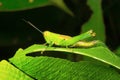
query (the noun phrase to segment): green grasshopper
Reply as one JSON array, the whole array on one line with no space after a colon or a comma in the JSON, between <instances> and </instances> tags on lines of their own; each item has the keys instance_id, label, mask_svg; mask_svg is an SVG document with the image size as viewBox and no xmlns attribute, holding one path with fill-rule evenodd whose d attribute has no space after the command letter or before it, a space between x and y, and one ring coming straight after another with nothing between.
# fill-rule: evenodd
<instances>
[{"instance_id":1,"label":"green grasshopper","mask_svg":"<svg viewBox=\"0 0 120 80\"><path fill-rule=\"evenodd\" d=\"M91 41L89 42L83 41L88 38L93 37L97 34L95 33L91 30L88 31L79 35L72 37L67 35L63 35L55 33L49 31L45 31L43 32L40 30L30 22L25 20L24 21L30 25L38 31L43 34L45 40L48 45L49 43L49 46L55 45L65 47L90 47L96 44L97 41Z\"/></svg>"}]
</instances>

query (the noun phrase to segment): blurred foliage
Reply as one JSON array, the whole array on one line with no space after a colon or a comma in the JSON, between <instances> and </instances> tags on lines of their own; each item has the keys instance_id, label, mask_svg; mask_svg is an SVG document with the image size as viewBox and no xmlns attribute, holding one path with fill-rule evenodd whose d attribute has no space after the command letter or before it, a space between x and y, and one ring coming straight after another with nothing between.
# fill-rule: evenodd
<instances>
[{"instance_id":1,"label":"blurred foliage","mask_svg":"<svg viewBox=\"0 0 120 80\"><path fill-rule=\"evenodd\" d=\"M89 20L84 24L83 23L82 30L84 32L88 30L93 29L93 31L95 31L97 35L96 38L97 39L105 42L105 36L106 38L105 32L105 28L103 19L102 10L101 4L102 0L88 0L87 4L89 5L91 10L92 10L92 14Z\"/></svg>"},{"instance_id":2,"label":"blurred foliage","mask_svg":"<svg viewBox=\"0 0 120 80\"><path fill-rule=\"evenodd\" d=\"M107 40L106 42L110 49L114 50L115 49L120 45L120 40L119 42L120 38L120 26L119 28L120 24L120 19L119 21L120 17L119 13L120 15L120 9L119 11L120 7L120 1L118 0L107 0L103 1L103 7L104 21L106 30Z\"/></svg>"},{"instance_id":3,"label":"blurred foliage","mask_svg":"<svg viewBox=\"0 0 120 80\"><path fill-rule=\"evenodd\" d=\"M120 46L115 50L113 51L117 54L116 55L120 56Z\"/></svg>"},{"instance_id":4,"label":"blurred foliage","mask_svg":"<svg viewBox=\"0 0 120 80\"><path fill-rule=\"evenodd\" d=\"M0 3L0 11L17 11L29 9L41 7L45 6L52 5L56 6L60 8L66 12L71 15L73 15L73 14L65 4L63 0L25 0L27 1L22 0L24 1L20 0L15 1L17 0L9 0L11 1L8 0L7 2L3 0L1 0ZM17 3L19 4L14 4Z\"/></svg>"}]
</instances>

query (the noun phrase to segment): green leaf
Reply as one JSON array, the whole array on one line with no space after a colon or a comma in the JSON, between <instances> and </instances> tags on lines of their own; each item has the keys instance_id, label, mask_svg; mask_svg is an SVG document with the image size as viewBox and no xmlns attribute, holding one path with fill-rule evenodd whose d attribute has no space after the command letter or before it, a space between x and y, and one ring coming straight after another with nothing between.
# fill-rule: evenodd
<instances>
[{"instance_id":1,"label":"green leaf","mask_svg":"<svg viewBox=\"0 0 120 80\"><path fill-rule=\"evenodd\" d=\"M21 10L30 9L33 8L46 6L51 4L50 3L49 0L1 0L0 3L1 4L0 7L0 11L12 11Z\"/></svg>"},{"instance_id":2,"label":"green leaf","mask_svg":"<svg viewBox=\"0 0 120 80\"><path fill-rule=\"evenodd\" d=\"M18 69L16 68L8 62L6 60L2 60L0 63L0 80L34 80L28 76Z\"/></svg>"},{"instance_id":3,"label":"green leaf","mask_svg":"<svg viewBox=\"0 0 120 80\"><path fill-rule=\"evenodd\" d=\"M54 47L50 47L43 45L36 44L31 46L26 49L19 49L13 57L9 59L11 63L12 63L27 74L28 74L36 79L40 80L43 79L52 80L54 79L61 80L65 79L66 80L72 79L77 80L79 79L84 80L88 79L97 80L115 80L113 79L119 80L120 78L119 74L115 71L110 68L109 66L105 66L100 64L96 64L95 62L86 61L80 62L71 62L67 60L56 58L39 56L35 57L29 56L27 54L40 51L57 51L68 52L83 55L88 56L90 57L98 60L113 66L119 69L120 69L120 58L110 51L106 46L102 46L103 45L101 42L102 45L98 45L90 48L66 48ZM112 77L111 75L112 73Z\"/></svg>"},{"instance_id":4,"label":"green leaf","mask_svg":"<svg viewBox=\"0 0 120 80\"><path fill-rule=\"evenodd\" d=\"M66 12L67 13L71 15L71 16L75 16L74 15L71 11L66 5L64 2L64 0L50 0L53 4L54 5L60 8Z\"/></svg>"},{"instance_id":5,"label":"green leaf","mask_svg":"<svg viewBox=\"0 0 120 80\"><path fill-rule=\"evenodd\" d=\"M76 62L71 62L67 60L57 58L41 56L39 57L35 57L27 56L25 55L31 52L34 52L43 50L43 48L46 49L46 46L40 45L34 45L24 50L20 49L18 50L13 58L9 59L12 63L18 67L23 71L38 80L120 80L120 75L115 71L111 68L101 65L96 64L91 62L86 61ZM58 48L57 52L58 51L62 49L64 50L62 51L66 51L70 50L70 49ZM53 47L48 47L47 50L56 49Z\"/></svg>"},{"instance_id":6,"label":"green leaf","mask_svg":"<svg viewBox=\"0 0 120 80\"><path fill-rule=\"evenodd\" d=\"M59 48L55 47L50 47L42 45L38 45L36 44L34 45L33 45L30 47L24 50L24 53L19 54L22 55L22 54L26 55L24 54L35 52L42 51L46 50L44 51L60 51L73 53L87 56L98 60L104 62L113 66L119 69L120 69L120 58L117 56L106 47L102 46L98 46L90 48L61 48L57 47ZM18 55L17 53L15 56Z\"/></svg>"},{"instance_id":7,"label":"green leaf","mask_svg":"<svg viewBox=\"0 0 120 80\"><path fill-rule=\"evenodd\" d=\"M73 15L73 13L71 11L66 5L63 0L1 0L0 3L0 11L16 11L29 9L36 8L40 7L47 6L51 5L56 6L60 8L66 12L71 15Z\"/></svg>"},{"instance_id":8,"label":"green leaf","mask_svg":"<svg viewBox=\"0 0 120 80\"><path fill-rule=\"evenodd\" d=\"M105 28L103 19L102 10L101 4L102 0L87 0L87 3L91 10L92 10L92 14L89 20L88 19L88 23L87 21L82 27L82 31L84 32L87 31L91 29L95 31L97 35L96 38L97 39L102 41L105 42Z\"/></svg>"}]
</instances>

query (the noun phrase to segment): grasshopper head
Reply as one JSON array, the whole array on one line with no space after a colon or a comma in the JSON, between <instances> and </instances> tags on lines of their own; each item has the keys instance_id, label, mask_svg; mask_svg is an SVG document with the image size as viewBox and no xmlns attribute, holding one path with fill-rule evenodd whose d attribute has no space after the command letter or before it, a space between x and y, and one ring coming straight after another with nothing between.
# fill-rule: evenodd
<instances>
[{"instance_id":1,"label":"grasshopper head","mask_svg":"<svg viewBox=\"0 0 120 80\"><path fill-rule=\"evenodd\" d=\"M53 36L52 32L48 31L44 31L43 34L45 41L50 44L53 40L51 39L54 39Z\"/></svg>"},{"instance_id":2,"label":"grasshopper head","mask_svg":"<svg viewBox=\"0 0 120 80\"><path fill-rule=\"evenodd\" d=\"M44 36L48 36L50 33L50 31L44 31L43 34Z\"/></svg>"}]
</instances>

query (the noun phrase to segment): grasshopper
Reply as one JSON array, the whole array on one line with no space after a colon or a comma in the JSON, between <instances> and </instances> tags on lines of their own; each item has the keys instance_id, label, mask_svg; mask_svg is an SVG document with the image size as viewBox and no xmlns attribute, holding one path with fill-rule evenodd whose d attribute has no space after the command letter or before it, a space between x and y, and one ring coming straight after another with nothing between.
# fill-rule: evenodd
<instances>
[{"instance_id":1,"label":"grasshopper","mask_svg":"<svg viewBox=\"0 0 120 80\"><path fill-rule=\"evenodd\" d=\"M53 46L53 45L65 47L90 47L96 44L97 41L96 40L94 41L88 41L90 42L83 41L88 38L93 37L97 34L92 31L94 30L90 30L86 32L76 36L72 37L67 35L63 35L56 33L51 32L49 31L45 31L43 32L31 23L31 22L25 20L23 20L34 28L41 33L43 34L41 35L43 35L46 42L49 46Z\"/></svg>"}]
</instances>

